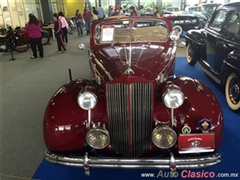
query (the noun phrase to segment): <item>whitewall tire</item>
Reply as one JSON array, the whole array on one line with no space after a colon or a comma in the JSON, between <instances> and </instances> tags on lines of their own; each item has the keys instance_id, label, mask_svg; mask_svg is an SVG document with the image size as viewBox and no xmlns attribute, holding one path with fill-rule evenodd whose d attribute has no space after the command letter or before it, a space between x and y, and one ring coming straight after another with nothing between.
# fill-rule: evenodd
<instances>
[{"instance_id":1,"label":"whitewall tire","mask_svg":"<svg viewBox=\"0 0 240 180\"><path fill-rule=\"evenodd\" d=\"M192 65L192 66L196 64L196 60L192 57L194 57L193 54L194 53L192 49L191 43L190 42L187 46L186 52L186 56L188 64Z\"/></svg>"},{"instance_id":2,"label":"whitewall tire","mask_svg":"<svg viewBox=\"0 0 240 180\"><path fill-rule=\"evenodd\" d=\"M236 75L235 73L230 73L226 81L225 88L225 94L227 103L230 108L235 111L240 109L240 83L239 79Z\"/></svg>"}]
</instances>

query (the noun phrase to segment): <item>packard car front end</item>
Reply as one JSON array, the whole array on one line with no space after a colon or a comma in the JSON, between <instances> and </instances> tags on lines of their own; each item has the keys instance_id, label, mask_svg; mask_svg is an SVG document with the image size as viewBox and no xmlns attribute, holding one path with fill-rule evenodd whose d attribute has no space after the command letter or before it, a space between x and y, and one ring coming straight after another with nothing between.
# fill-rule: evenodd
<instances>
[{"instance_id":1,"label":"packard car front end","mask_svg":"<svg viewBox=\"0 0 240 180\"><path fill-rule=\"evenodd\" d=\"M216 97L210 89L200 81L184 76L175 78L174 71L176 46L168 38L162 42L126 43L107 46L105 44L97 46L98 50L89 50L90 64L95 78L94 80L78 79L65 84L53 95L46 109L44 121L44 138L48 150L45 154L45 159L50 162L64 165L84 167L86 175L90 175L90 167L107 168L167 168L171 170L182 169L201 168L211 166L220 162L220 154L216 153L221 143L223 126L223 118L221 108ZM142 32L147 28L157 24L158 19L152 17L137 21L137 17L133 22L137 22ZM118 21L117 25L123 22L123 26L113 26L113 28L126 28L126 18L114 19L109 24ZM170 26L170 22L162 19L159 24L165 28ZM100 42L97 36L91 43ZM94 25L92 29L97 29L99 25ZM134 35L139 36L137 28ZM104 26L109 21L103 21Z\"/></svg>"}]
</instances>

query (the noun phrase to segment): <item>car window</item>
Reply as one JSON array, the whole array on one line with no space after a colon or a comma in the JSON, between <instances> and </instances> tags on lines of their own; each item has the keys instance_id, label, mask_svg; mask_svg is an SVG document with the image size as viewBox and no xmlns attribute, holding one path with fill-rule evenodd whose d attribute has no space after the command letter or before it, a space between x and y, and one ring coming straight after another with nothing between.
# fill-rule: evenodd
<instances>
[{"instance_id":1,"label":"car window","mask_svg":"<svg viewBox=\"0 0 240 180\"><path fill-rule=\"evenodd\" d=\"M217 31L220 31L223 27L226 17L227 11L225 10L219 10L216 15L214 19L212 19L214 20L210 22L209 27Z\"/></svg>"},{"instance_id":2,"label":"car window","mask_svg":"<svg viewBox=\"0 0 240 180\"><path fill-rule=\"evenodd\" d=\"M153 42L164 42L168 40L168 30L167 26L165 22L160 20L130 20L124 20L120 19L122 20L112 20L101 23L95 28L94 35L95 43L98 44L102 44L103 42L101 41L102 37L102 26L109 25L114 26L114 33L113 35L114 43L118 43L141 42L145 41L146 42L150 41Z\"/></svg>"},{"instance_id":3,"label":"car window","mask_svg":"<svg viewBox=\"0 0 240 180\"><path fill-rule=\"evenodd\" d=\"M230 12L230 13L227 20L227 24L225 26L224 30L231 35L235 36L239 36L240 34L240 18L238 13L233 11L234 12Z\"/></svg>"}]
</instances>

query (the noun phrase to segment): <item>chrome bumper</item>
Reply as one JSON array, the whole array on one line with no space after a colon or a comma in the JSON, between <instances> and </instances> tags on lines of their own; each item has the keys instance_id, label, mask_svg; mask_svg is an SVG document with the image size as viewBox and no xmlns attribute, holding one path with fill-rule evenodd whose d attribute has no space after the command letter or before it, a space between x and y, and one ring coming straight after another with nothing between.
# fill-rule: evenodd
<instances>
[{"instance_id":1,"label":"chrome bumper","mask_svg":"<svg viewBox=\"0 0 240 180\"><path fill-rule=\"evenodd\" d=\"M211 166L221 162L221 154L216 154L204 156L184 158L174 157L172 153L169 158L164 158L160 159L154 158L134 158L130 159L124 158L110 158L106 157L102 158L96 157L89 157L87 152L84 156L65 156L58 154L54 154L48 151L44 154L44 158L49 162L69 166L84 167L86 175L90 175L89 167L104 168L140 168L145 169L143 168L162 169L169 169L174 172L177 169L185 169L202 168Z\"/></svg>"}]
</instances>

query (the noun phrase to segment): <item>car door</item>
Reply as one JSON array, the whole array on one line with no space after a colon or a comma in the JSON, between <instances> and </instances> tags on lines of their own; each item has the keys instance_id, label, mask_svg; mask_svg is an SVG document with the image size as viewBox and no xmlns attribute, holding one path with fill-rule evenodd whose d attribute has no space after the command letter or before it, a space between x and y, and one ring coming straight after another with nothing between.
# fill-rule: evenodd
<instances>
[{"instance_id":1,"label":"car door","mask_svg":"<svg viewBox=\"0 0 240 180\"><path fill-rule=\"evenodd\" d=\"M223 38L218 38L216 44L217 51L215 59L215 70L218 72L220 72L222 68L222 62L227 56L231 51L239 49L239 47L236 42L239 42L240 38L239 39L240 33L240 20L239 13L236 11L229 11L227 15L226 21L223 28L221 32Z\"/></svg>"},{"instance_id":2,"label":"car door","mask_svg":"<svg viewBox=\"0 0 240 180\"><path fill-rule=\"evenodd\" d=\"M218 78L219 73L216 69L216 67L221 66L222 62L223 64L223 59L218 59L219 47L218 47L217 43L220 40L224 39L224 37L221 31L223 29L227 14L227 11L224 9L220 9L215 15L215 16L210 22L206 29L206 33L207 37L206 41L206 58L205 62L208 66L209 69L207 70L209 71Z\"/></svg>"}]
</instances>

